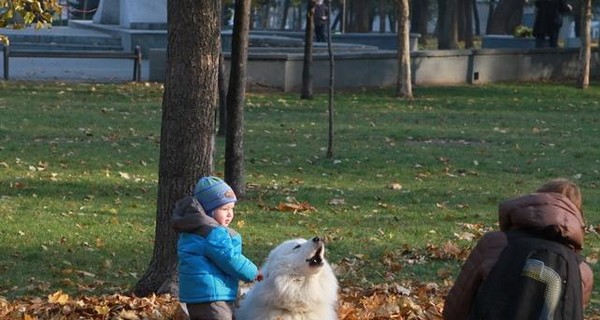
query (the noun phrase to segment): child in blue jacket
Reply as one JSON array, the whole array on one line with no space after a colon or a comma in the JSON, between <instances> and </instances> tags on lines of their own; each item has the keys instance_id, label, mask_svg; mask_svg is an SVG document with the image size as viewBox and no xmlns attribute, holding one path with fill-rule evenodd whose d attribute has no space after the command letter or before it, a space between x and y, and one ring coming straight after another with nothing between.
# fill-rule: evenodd
<instances>
[{"instance_id":1,"label":"child in blue jacket","mask_svg":"<svg viewBox=\"0 0 600 320\"><path fill-rule=\"evenodd\" d=\"M175 230L180 233L177 245L178 255L179 287L179 299L181 303L185 303L191 320L209 319L214 320L231 320L233 316L234 303L237 298L239 280L250 282L257 278L258 272L256 265L242 254L242 240L241 235L228 227L234 216L233 209L237 200L236 196L231 187L222 180L216 177L209 176L200 179L194 189L194 196L190 196L177 201L171 224Z\"/></svg>"}]
</instances>

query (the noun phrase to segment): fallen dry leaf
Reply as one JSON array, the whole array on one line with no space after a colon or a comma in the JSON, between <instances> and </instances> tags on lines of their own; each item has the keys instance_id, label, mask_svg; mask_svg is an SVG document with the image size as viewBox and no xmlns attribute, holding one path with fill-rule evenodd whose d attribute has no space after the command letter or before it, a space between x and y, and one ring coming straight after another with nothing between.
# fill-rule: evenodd
<instances>
[{"instance_id":1,"label":"fallen dry leaf","mask_svg":"<svg viewBox=\"0 0 600 320\"><path fill-rule=\"evenodd\" d=\"M302 212L309 212L316 211L315 207L306 202L292 201L294 202L281 202L278 207L278 210L284 212L291 212L295 213Z\"/></svg>"}]
</instances>

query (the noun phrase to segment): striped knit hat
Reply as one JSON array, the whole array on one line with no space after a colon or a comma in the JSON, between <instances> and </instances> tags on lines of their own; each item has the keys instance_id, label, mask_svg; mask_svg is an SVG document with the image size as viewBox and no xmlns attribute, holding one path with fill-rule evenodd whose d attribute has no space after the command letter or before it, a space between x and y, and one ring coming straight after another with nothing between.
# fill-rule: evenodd
<instances>
[{"instance_id":1,"label":"striped knit hat","mask_svg":"<svg viewBox=\"0 0 600 320\"><path fill-rule=\"evenodd\" d=\"M212 176L207 177L202 177L197 183L194 189L194 195L200 203L206 214L212 217L213 215L213 210L223 205L238 201L235 194L229 185L219 178Z\"/></svg>"}]
</instances>

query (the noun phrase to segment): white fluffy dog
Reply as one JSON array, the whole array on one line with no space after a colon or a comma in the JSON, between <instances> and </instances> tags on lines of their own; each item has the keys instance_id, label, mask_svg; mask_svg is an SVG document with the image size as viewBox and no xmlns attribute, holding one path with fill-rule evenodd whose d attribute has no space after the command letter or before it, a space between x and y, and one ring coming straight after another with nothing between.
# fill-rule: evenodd
<instances>
[{"instance_id":1,"label":"white fluffy dog","mask_svg":"<svg viewBox=\"0 0 600 320\"><path fill-rule=\"evenodd\" d=\"M285 241L270 252L262 269L263 280L255 285L248 293L245 299L241 301L241 305L236 314L236 320L329 320L338 319L336 311L338 284L332 269L325 259L325 247L323 242L318 236L308 240L302 239L296 239Z\"/></svg>"}]
</instances>

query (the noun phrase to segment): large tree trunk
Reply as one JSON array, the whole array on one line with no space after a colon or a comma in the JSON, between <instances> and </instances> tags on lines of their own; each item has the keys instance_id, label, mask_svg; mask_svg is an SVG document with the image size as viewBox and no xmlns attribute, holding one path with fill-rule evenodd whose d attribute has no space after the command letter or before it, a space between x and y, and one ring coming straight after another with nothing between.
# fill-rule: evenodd
<instances>
[{"instance_id":1,"label":"large tree trunk","mask_svg":"<svg viewBox=\"0 0 600 320\"><path fill-rule=\"evenodd\" d=\"M458 7L457 0L438 0L438 9L439 7L437 32L438 34L438 49L458 49L458 21L457 23Z\"/></svg>"},{"instance_id":2,"label":"large tree trunk","mask_svg":"<svg viewBox=\"0 0 600 320\"><path fill-rule=\"evenodd\" d=\"M576 10L580 10L582 19L582 25L580 30L581 34L580 39L581 42L579 59L580 69L580 74L578 80L577 87L583 89L587 88L589 86L591 51L591 29L592 7L592 0L581 0L580 8L576 8Z\"/></svg>"},{"instance_id":3,"label":"large tree trunk","mask_svg":"<svg viewBox=\"0 0 600 320\"><path fill-rule=\"evenodd\" d=\"M409 0L398 0L397 9L398 7L398 69L397 88L396 93L397 97L409 98L413 98L411 79L410 47L410 22L409 17L410 13L409 4Z\"/></svg>"},{"instance_id":4,"label":"large tree trunk","mask_svg":"<svg viewBox=\"0 0 600 320\"><path fill-rule=\"evenodd\" d=\"M460 24L462 39L465 43L464 48L473 48L474 44L473 33L473 15L472 0L459 0L460 8L459 12L463 12L457 16L460 17Z\"/></svg>"},{"instance_id":5,"label":"large tree trunk","mask_svg":"<svg viewBox=\"0 0 600 320\"><path fill-rule=\"evenodd\" d=\"M371 31L370 24L370 10L369 6L368 1L362 0L352 0L352 4L351 9L352 14L351 15L352 19L348 24L346 30L352 32L366 33ZM346 3L350 2L351 0L346 0Z\"/></svg>"},{"instance_id":6,"label":"large tree trunk","mask_svg":"<svg viewBox=\"0 0 600 320\"><path fill-rule=\"evenodd\" d=\"M306 16L305 41L304 48L304 56L303 65L302 82L301 99L313 99L313 89L312 66L312 48L313 44L314 22L315 0L308 0Z\"/></svg>"},{"instance_id":7,"label":"large tree trunk","mask_svg":"<svg viewBox=\"0 0 600 320\"><path fill-rule=\"evenodd\" d=\"M190 194L198 178L211 173L213 164L212 156L215 125L215 109L217 98L218 61L220 49L219 0L179 0L168 2L168 35L166 77L163 105L159 167L159 179L154 248L153 254L147 270L135 286L134 293L138 296L167 292L177 294L177 275L176 234L170 226L171 212L176 201Z\"/></svg>"},{"instance_id":8,"label":"large tree trunk","mask_svg":"<svg viewBox=\"0 0 600 320\"><path fill-rule=\"evenodd\" d=\"M248 26L249 24L251 0L237 0L235 3L235 13L232 37L232 46L229 85L229 90L227 96L227 117L228 121L227 126L225 158L225 180L239 197L245 197L245 191L243 145L244 119L244 107L247 66L247 56L249 32Z\"/></svg>"},{"instance_id":9,"label":"large tree trunk","mask_svg":"<svg viewBox=\"0 0 600 320\"><path fill-rule=\"evenodd\" d=\"M523 15L523 10L526 0L501 0L498 4L497 8L494 10L489 22L488 34L512 34L515 28L516 27L521 24Z\"/></svg>"},{"instance_id":10,"label":"large tree trunk","mask_svg":"<svg viewBox=\"0 0 600 320\"><path fill-rule=\"evenodd\" d=\"M378 11L379 15L379 32L381 33L385 33L386 29L386 17L385 4L385 0L379 0L379 7Z\"/></svg>"},{"instance_id":11,"label":"large tree trunk","mask_svg":"<svg viewBox=\"0 0 600 320\"><path fill-rule=\"evenodd\" d=\"M425 45L427 40L427 30L428 16L429 0L412 0L410 4L411 13L411 33L420 33L419 43Z\"/></svg>"}]
</instances>

